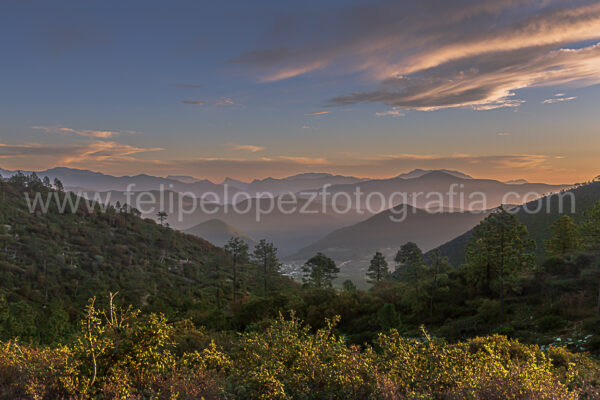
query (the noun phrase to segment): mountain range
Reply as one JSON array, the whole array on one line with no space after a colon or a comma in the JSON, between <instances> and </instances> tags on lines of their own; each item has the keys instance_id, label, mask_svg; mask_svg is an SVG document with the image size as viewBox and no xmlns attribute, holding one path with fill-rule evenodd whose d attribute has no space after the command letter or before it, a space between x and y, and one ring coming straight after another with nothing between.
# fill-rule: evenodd
<instances>
[{"instance_id":1,"label":"mountain range","mask_svg":"<svg viewBox=\"0 0 600 400\"><path fill-rule=\"evenodd\" d=\"M495 180L474 178L459 171L418 169L387 179L368 179L322 173L306 173L283 178L268 178L246 182L228 178L219 184L189 176L169 176L165 178L147 175L125 176L118 177L91 171L66 168L55 168L37 173L39 177L59 178L67 190L87 190L87 197L99 196L103 200L110 194L110 202L114 204L118 201L122 204L129 201L136 208L154 209L143 213L146 218L156 218L157 209L167 210L167 221L171 227L193 233L221 245L228 235L237 232L256 240L264 238L274 242L282 256L307 255L309 250L337 249L337 255L343 257L368 253L375 249L373 243L378 243L380 247L400 245L404 237L414 236L413 240L427 249L436 246L472 228L478 221L476 215L468 218L452 213L472 206L477 210L487 210L499 205L506 194L512 192L511 203L517 204L529 193L534 192L540 195L565 189L571 185L551 185L540 183L505 183ZM390 224L386 214L402 203L437 213L417 212L401 224ZM296 193L293 212L271 205L286 201L288 193ZM179 212L189 209L194 202L209 206L207 211L199 207L191 213ZM421 236L419 227L423 224L436 233ZM485 197L486 203L468 204L479 194ZM269 192L274 198L256 199L253 194ZM327 184L327 197L314 197ZM149 204L143 192L151 192L155 200ZM216 194L205 200L196 200L208 192ZM134 192L130 198L122 193L129 187ZM362 194L361 201L355 201L353 196L359 190ZM0 170L3 176L11 176L15 171ZM231 211L233 202L242 213ZM158 191L161 187L166 190L162 194ZM439 229L432 228L437 222ZM261 212L273 208L269 213Z\"/></svg>"}]
</instances>

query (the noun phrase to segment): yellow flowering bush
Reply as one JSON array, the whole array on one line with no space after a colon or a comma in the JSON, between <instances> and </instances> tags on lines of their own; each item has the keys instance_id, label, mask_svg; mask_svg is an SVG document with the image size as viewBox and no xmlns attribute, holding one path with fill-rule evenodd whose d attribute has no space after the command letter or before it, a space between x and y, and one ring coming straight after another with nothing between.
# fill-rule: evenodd
<instances>
[{"instance_id":1,"label":"yellow flowering bush","mask_svg":"<svg viewBox=\"0 0 600 400\"><path fill-rule=\"evenodd\" d=\"M51 348L37 348L14 341L0 343L0 399L207 399L312 400L316 399L463 400L570 400L599 398L600 365L582 354L573 354L562 348L551 348L545 352L533 345L526 345L499 335L474 338L456 344L429 337L424 329L422 338L405 338L396 329L380 335L372 346L347 346L344 337L334 332L339 316L327 321L324 328L314 331L293 316L287 319L280 315L263 329L240 334L228 344L230 351L224 352L213 340L192 351L183 352L177 348L176 327L159 314L142 315L136 310L119 308L111 303L108 310L97 310L93 299L86 309L78 338L73 344Z\"/></svg>"}]
</instances>

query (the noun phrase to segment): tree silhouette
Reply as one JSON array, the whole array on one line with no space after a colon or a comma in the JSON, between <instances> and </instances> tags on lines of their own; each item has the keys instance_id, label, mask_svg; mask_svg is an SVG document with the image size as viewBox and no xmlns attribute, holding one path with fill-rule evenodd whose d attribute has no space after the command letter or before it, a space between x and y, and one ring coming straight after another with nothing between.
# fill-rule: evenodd
<instances>
[{"instance_id":1,"label":"tree silhouette","mask_svg":"<svg viewBox=\"0 0 600 400\"><path fill-rule=\"evenodd\" d=\"M252 261L261 268L263 277L264 290L264 294L267 293L269 277L278 270L280 265L277 255L277 250L272 243L267 243L265 239L262 239L255 247L252 257Z\"/></svg>"},{"instance_id":2,"label":"tree silhouette","mask_svg":"<svg viewBox=\"0 0 600 400\"><path fill-rule=\"evenodd\" d=\"M585 248L589 250L600 250L600 200L584 212L584 219L581 224L581 231Z\"/></svg>"},{"instance_id":3,"label":"tree silhouette","mask_svg":"<svg viewBox=\"0 0 600 400\"><path fill-rule=\"evenodd\" d=\"M474 281L483 283L486 293L491 293L492 281L498 284L497 290L500 301L500 312L502 321L504 317L504 291L507 278L513 276L535 262L535 256L532 251L535 247L534 241L528 237L527 227L520 222L516 216L508 212L501 205L473 229L473 234L466 247L466 265L469 270Z\"/></svg>"},{"instance_id":4,"label":"tree silhouette","mask_svg":"<svg viewBox=\"0 0 600 400\"><path fill-rule=\"evenodd\" d=\"M381 252L376 252L370 263L367 273L368 283L376 283L381 281L387 278L390 274L388 268L388 264L385 258Z\"/></svg>"},{"instance_id":5,"label":"tree silhouette","mask_svg":"<svg viewBox=\"0 0 600 400\"><path fill-rule=\"evenodd\" d=\"M162 227L163 225L164 227L164 222L166 219L168 215L165 211L159 211L157 214L157 216Z\"/></svg>"},{"instance_id":6,"label":"tree silhouette","mask_svg":"<svg viewBox=\"0 0 600 400\"><path fill-rule=\"evenodd\" d=\"M322 253L319 252L307 261L302 268L302 271L304 275L303 282L305 286L315 287L319 288L324 287L332 287L332 282L340 271L333 260Z\"/></svg>"},{"instance_id":7,"label":"tree silhouette","mask_svg":"<svg viewBox=\"0 0 600 400\"><path fill-rule=\"evenodd\" d=\"M227 253L231 257L233 273L233 302L235 303L237 300L237 285L238 275L237 277L238 266L248 261L248 245L239 237L231 237L227 243L224 248Z\"/></svg>"},{"instance_id":8,"label":"tree silhouette","mask_svg":"<svg viewBox=\"0 0 600 400\"><path fill-rule=\"evenodd\" d=\"M400 248L395 257L397 275L400 280L408 283L414 285L417 298L418 300L420 297L419 281L426 269L426 266L422 252L418 245L412 242L407 242Z\"/></svg>"},{"instance_id":9,"label":"tree silhouette","mask_svg":"<svg viewBox=\"0 0 600 400\"><path fill-rule=\"evenodd\" d=\"M563 215L551 225L552 234L551 238L545 242L546 251L549 255L560 256L573 252L579 248L581 241L580 234L577 226L569 215Z\"/></svg>"}]
</instances>

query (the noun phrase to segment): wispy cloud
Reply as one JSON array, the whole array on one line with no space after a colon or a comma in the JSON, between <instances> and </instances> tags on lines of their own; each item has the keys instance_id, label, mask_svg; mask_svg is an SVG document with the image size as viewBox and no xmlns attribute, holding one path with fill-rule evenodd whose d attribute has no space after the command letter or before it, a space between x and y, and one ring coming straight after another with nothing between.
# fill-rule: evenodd
<instances>
[{"instance_id":1,"label":"wispy cloud","mask_svg":"<svg viewBox=\"0 0 600 400\"><path fill-rule=\"evenodd\" d=\"M79 129L75 129L62 126L31 126L32 129L44 131L44 132L54 134L74 134L79 136L105 139L113 137L123 133L130 134L138 133L137 131L131 130L101 130Z\"/></svg>"},{"instance_id":2,"label":"wispy cloud","mask_svg":"<svg viewBox=\"0 0 600 400\"><path fill-rule=\"evenodd\" d=\"M229 98L226 98L220 101L218 101L214 104L217 106L223 106L234 105L236 104L233 100Z\"/></svg>"},{"instance_id":3,"label":"wispy cloud","mask_svg":"<svg viewBox=\"0 0 600 400\"><path fill-rule=\"evenodd\" d=\"M314 165L322 165L329 164L327 160L323 158L306 157L290 156L280 156L279 158L299 164Z\"/></svg>"},{"instance_id":4,"label":"wispy cloud","mask_svg":"<svg viewBox=\"0 0 600 400\"><path fill-rule=\"evenodd\" d=\"M496 134L498 135L496 136L510 136L513 134L509 132L500 132Z\"/></svg>"},{"instance_id":5,"label":"wispy cloud","mask_svg":"<svg viewBox=\"0 0 600 400\"><path fill-rule=\"evenodd\" d=\"M243 144L227 143L226 145L232 150L236 151L240 151L253 153L265 150L265 147L253 145Z\"/></svg>"},{"instance_id":6,"label":"wispy cloud","mask_svg":"<svg viewBox=\"0 0 600 400\"><path fill-rule=\"evenodd\" d=\"M547 99L542 101L542 104L550 104L564 102L568 102L576 99L577 97L575 96L567 97L566 98L564 94L560 93L555 95L555 97Z\"/></svg>"},{"instance_id":7,"label":"wispy cloud","mask_svg":"<svg viewBox=\"0 0 600 400\"><path fill-rule=\"evenodd\" d=\"M378 117L390 116L395 117L400 117L405 116L405 114L401 109L397 108L393 108L384 112L376 112L375 116L376 115Z\"/></svg>"},{"instance_id":8,"label":"wispy cloud","mask_svg":"<svg viewBox=\"0 0 600 400\"><path fill-rule=\"evenodd\" d=\"M51 162L54 165L61 165L68 166L88 162L109 161L123 161L128 159L132 155L144 152L150 152L164 150L161 148L145 148L118 143L110 141L98 141L85 144L62 145L60 146L37 143L9 144L0 144L0 159L11 159L39 157Z\"/></svg>"},{"instance_id":9,"label":"wispy cloud","mask_svg":"<svg viewBox=\"0 0 600 400\"><path fill-rule=\"evenodd\" d=\"M311 112L303 114L306 116L314 116L325 115L330 113L330 111L315 111L317 112Z\"/></svg>"},{"instance_id":10,"label":"wispy cloud","mask_svg":"<svg viewBox=\"0 0 600 400\"><path fill-rule=\"evenodd\" d=\"M279 45L269 49L254 50L237 58L232 62L249 65L257 70L261 81L281 80L323 69L335 71L336 75L362 73L377 84L375 89L337 96L329 101L330 105L347 105L365 102L381 103L398 108L425 110L459 107L467 107L477 110L488 110L503 107L517 107L524 102L516 96L518 90L531 87L559 85L576 82L581 85L600 84L600 46L591 44L583 48L581 44L600 39L600 3L594 0L569 1L549 0L539 2L528 0L489 0L449 2L445 0L424 0L417 3L407 0L393 1L389 0L374 4L346 7L324 15L298 16L295 22L303 29L308 24L332 27L307 37L303 44L282 35Z\"/></svg>"},{"instance_id":11,"label":"wispy cloud","mask_svg":"<svg viewBox=\"0 0 600 400\"><path fill-rule=\"evenodd\" d=\"M182 103L192 105L201 105L199 106L206 104L206 101L202 100L183 100Z\"/></svg>"}]
</instances>

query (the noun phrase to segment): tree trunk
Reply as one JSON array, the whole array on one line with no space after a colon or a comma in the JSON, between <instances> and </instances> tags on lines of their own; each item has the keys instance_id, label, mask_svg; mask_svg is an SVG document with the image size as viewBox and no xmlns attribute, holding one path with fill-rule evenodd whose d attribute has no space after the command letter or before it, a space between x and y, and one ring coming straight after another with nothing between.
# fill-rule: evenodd
<instances>
[{"instance_id":1,"label":"tree trunk","mask_svg":"<svg viewBox=\"0 0 600 400\"><path fill-rule=\"evenodd\" d=\"M235 261L234 260L233 269L233 302L235 303L237 299L237 290L236 292L237 286L237 266Z\"/></svg>"},{"instance_id":2,"label":"tree trunk","mask_svg":"<svg viewBox=\"0 0 600 400\"><path fill-rule=\"evenodd\" d=\"M267 291L267 266L266 261L263 266L264 284L264 294L266 297Z\"/></svg>"}]
</instances>

